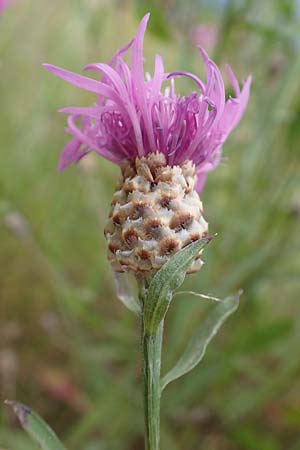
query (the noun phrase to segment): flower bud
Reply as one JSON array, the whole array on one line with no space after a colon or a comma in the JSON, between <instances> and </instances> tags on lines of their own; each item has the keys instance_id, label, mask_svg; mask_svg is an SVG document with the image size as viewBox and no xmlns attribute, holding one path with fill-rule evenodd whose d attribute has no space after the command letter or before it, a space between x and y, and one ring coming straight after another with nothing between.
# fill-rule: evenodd
<instances>
[{"instance_id":1,"label":"flower bud","mask_svg":"<svg viewBox=\"0 0 300 450\"><path fill-rule=\"evenodd\" d=\"M122 167L122 179L113 196L111 209L105 231L105 235L108 242L108 257L114 270L118 272L132 271L138 274L147 274L157 270L175 253L189 244L206 236L208 229L208 225L203 216L202 203L198 194L195 189L197 179L195 165L190 161L171 167L167 165L165 156L161 153L153 153L141 158L137 158L132 162L125 163ZM189 273L198 271L203 264L200 258L201 252L191 266Z\"/></svg>"}]
</instances>

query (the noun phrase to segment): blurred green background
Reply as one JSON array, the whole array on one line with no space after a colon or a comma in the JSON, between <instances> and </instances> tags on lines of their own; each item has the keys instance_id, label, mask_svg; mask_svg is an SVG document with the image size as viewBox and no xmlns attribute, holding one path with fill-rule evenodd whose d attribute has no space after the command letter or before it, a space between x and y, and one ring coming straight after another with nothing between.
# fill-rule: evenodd
<instances>
[{"instance_id":1,"label":"blurred green background","mask_svg":"<svg viewBox=\"0 0 300 450\"><path fill-rule=\"evenodd\" d=\"M222 68L228 61L241 81L251 72L254 80L249 106L242 123L225 144L225 161L209 178L202 197L211 232L219 234L205 252L205 265L199 274L187 277L185 288L224 297L240 288L244 289L241 307L226 323L210 347L202 364L191 373L168 387L162 401L162 450L295 450L300 448L300 376L299 233L300 195L299 176L300 114L300 2L291 0L202 0L135 1L117 0L16 0L0 17L0 266L0 400L15 398L33 407L50 423L71 450L141 450L143 446L143 418L140 385L139 324L115 297L109 264L106 260L103 230L119 169L95 155L58 176L56 169L59 153L69 137L64 133L65 118L55 111L67 105L88 105L96 98L52 76L41 68L41 62L49 62L78 72L87 63L109 60L112 54L133 36L140 18L147 10L152 12L145 44L146 69L151 70L155 53L163 55L167 70L188 70L204 75L203 65L195 47L196 42L203 45ZM180 354L188 338L201 321L209 307L205 301L186 296L175 300L168 314L164 347L164 368L168 369ZM23 433L10 413L0 406L0 448L10 450L32 450L36 448ZM195 87L192 82L178 81L177 86L184 94Z\"/></svg>"}]
</instances>

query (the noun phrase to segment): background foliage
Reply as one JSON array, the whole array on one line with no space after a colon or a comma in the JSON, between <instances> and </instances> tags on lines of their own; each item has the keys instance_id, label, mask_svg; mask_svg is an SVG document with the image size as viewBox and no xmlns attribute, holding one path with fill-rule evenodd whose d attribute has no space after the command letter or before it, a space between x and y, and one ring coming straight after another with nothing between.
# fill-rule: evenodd
<instances>
[{"instance_id":1,"label":"background foliage","mask_svg":"<svg viewBox=\"0 0 300 450\"><path fill-rule=\"evenodd\" d=\"M89 104L95 98L55 78L41 69L41 62L50 62L77 72L89 62L108 61L113 52L131 38L142 15L149 9L152 13L145 46L146 66L150 71L156 51L163 55L168 70L184 69L203 74L203 67L193 41L199 40L222 67L229 61L241 80L252 72L254 80L249 108L241 125L225 145L225 163L210 175L202 198L211 232L218 232L218 237L205 251L206 264L199 275L187 277L185 288L224 297L240 288L244 289L241 307L228 321L210 348L201 366L166 389L162 407L162 448L176 450L297 450L300 444L299 273L299 192L300 86L300 6L298 0L202 0L135 1L118 0L16 0L0 18L0 238L1 242L0 263L0 400L15 398L30 405L48 421L72 450L139 450L143 448L142 396L140 392L139 327L135 318L115 299L110 268L106 260L103 230L118 172L117 168L95 156L57 176L56 169L59 152L68 138L63 130L64 118L55 112L60 106ZM188 338L207 313L208 304L200 299L177 297L168 314L163 366L168 369L180 354ZM1 407L0 448L11 450L34 450L9 413ZM193 87L190 82L177 81L183 94Z\"/></svg>"}]
</instances>

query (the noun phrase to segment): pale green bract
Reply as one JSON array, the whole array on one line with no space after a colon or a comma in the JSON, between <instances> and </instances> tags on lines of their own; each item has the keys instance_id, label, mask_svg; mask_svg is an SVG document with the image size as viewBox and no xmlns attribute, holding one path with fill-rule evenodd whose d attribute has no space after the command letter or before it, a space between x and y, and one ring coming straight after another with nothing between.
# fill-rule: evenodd
<instances>
[{"instance_id":1,"label":"pale green bract","mask_svg":"<svg viewBox=\"0 0 300 450\"><path fill-rule=\"evenodd\" d=\"M239 305L240 292L235 295L228 297L222 301L219 302L217 306L215 306L199 329L191 339L188 344L185 351L176 364L161 380L161 391L171 382L192 370L203 358L208 345L220 328L226 319L234 312L235 312Z\"/></svg>"},{"instance_id":2,"label":"pale green bract","mask_svg":"<svg viewBox=\"0 0 300 450\"><path fill-rule=\"evenodd\" d=\"M118 298L124 305L126 307L135 314L139 316L141 313L141 308L140 304L136 298L135 299L134 293L131 287L129 282L127 273L121 273L113 272L113 277L115 286L116 294Z\"/></svg>"},{"instance_id":3,"label":"pale green bract","mask_svg":"<svg viewBox=\"0 0 300 450\"><path fill-rule=\"evenodd\" d=\"M41 417L30 408L20 403L12 401L8 401L4 402L9 406L11 406L14 412L18 418L21 424L24 429L40 447L43 450L67 450L64 446L60 441L57 436L54 432Z\"/></svg>"},{"instance_id":4,"label":"pale green bract","mask_svg":"<svg viewBox=\"0 0 300 450\"><path fill-rule=\"evenodd\" d=\"M190 244L170 258L154 276L151 281L144 300L144 313L145 331L155 336L158 326L165 316L173 296L173 291L179 287L183 282L187 271L195 258L204 246L213 238L207 237Z\"/></svg>"}]
</instances>

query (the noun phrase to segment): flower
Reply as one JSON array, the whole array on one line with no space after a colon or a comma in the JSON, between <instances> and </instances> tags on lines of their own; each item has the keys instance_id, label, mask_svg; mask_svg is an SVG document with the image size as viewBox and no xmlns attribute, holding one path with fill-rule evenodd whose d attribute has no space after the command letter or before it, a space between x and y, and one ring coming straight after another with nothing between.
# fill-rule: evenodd
<instances>
[{"instance_id":1,"label":"flower","mask_svg":"<svg viewBox=\"0 0 300 450\"><path fill-rule=\"evenodd\" d=\"M55 66L46 64L47 69L72 84L98 94L98 101L93 107L66 107L60 111L68 114L68 132L74 137L64 148L59 163L59 171L78 161L92 150L121 167L122 178L113 196L110 214L104 231L108 242L108 257L115 272L133 271L138 277L151 275L165 264L172 255L191 243L207 236L208 225L203 215L203 209L199 194L204 184L207 172L215 168L220 161L222 146L227 137L240 121L247 104L251 81L251 76L245 81L242 91L229 65L227 71L235 93L235 98L229 98L226 103L224 83L219 69L201 47L200 51L206 68L206 84L192 73L179 71L170 73L165 72L162 57L156 55L154 74L145 78L143 66L143 42L149 15L148 13L141 21L134 39L114 55L109 64L99 63L88 65L84 70L94 70L102 75L101 81L75 74ZM192 79L198 89L185 96L176 95L174 79L179 76L184 76ZM201 251L192 263L189 272L197 272L202 266ZM131 48L131 69L124 60L123 56ZM163 83L168 83L166 89L162 90Z\"/></svg>"},{"instance_id":2,"label":"flower","mask_svg":"<svg viewBox=\"0 0 300 450\"><path fill-rule=\"evenodd\" d=\"M12 2L14 0L0 0L0 15L4 13L4 12L7 8Z\"/></svg>"},{"instance_id":3,"label":"flower","mask_svg":"<svg viewBox=\"0 0 300 450\"><path fill-rule=\"evenodd\" d=\"M191 39L193 43L197 46L202 46L208 50L211 51L215 48L217 43L218 39L219 30L215 24L208 24L206 25L202 25L194 26L191 31Z\"/></svg>"},{"instance_id":4,"label":"flower","mask_svg":"<svg viewBox=\"0 0 300 450\"><path fill-rule=\"evenodd\" d=\"M226 101L224 83L219 69L202 48L199 49L206 68L206 83L192 73L179 71L166 74L161 56L156 56L153 76L145 79L143 65L143 42L149 16L147 13L141 21L134 39L122 49L115 54L109 64L97 63L88 65L84 70L94 70L102 75L101 81L79 75L49 64L43 65L52 73L76 86L98 94L97 104L89 107L69 107L59 110L69 115L67 131L72 135L72 139L63 150L59 163L59 170L63 170L72 163L77 162L89 152L94 151L105 158L119 165L127 161L131 162L156 152L164 154L168 166L182 165L185 161L191 161L195 164L198 179L196 189L200 192L204 184L207 172L215 168L220 162L222 147L230 132L236 127L244 113L248 100L251 82L251 76L247 78L241 90L231 68L227 65L227 72L235 94ZM197 89L185 97L175 93L174 77L183 76L193 79ZM131 48L131 67L124 61L123 56ZM166 81L169 85L162 91L162 86Z\"/></svg>"}]
</instances>

